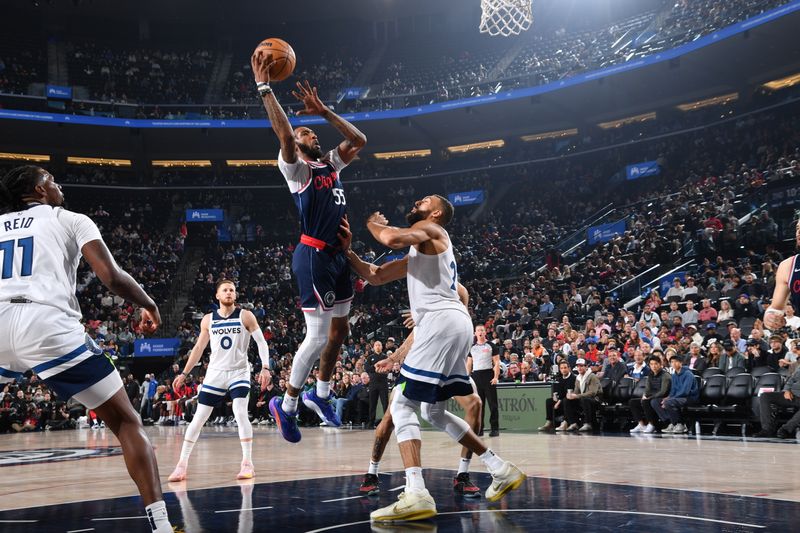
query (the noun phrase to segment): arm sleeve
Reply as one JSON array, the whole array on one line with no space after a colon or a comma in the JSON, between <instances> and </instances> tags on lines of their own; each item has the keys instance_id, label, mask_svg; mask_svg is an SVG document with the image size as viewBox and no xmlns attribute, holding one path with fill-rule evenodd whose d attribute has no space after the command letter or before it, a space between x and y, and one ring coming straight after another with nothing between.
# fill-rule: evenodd
<instances>
[{"instance_id":1,"label":"arm sleeve","mask_svg":"<svg viewBox=\"0 0 800 533\"><path fill-rule=\"evenodd\" d=\"M310 167L306 161L299 157L295 163L287 163L282 156L282 152L279 150L278 159L278 167L285 179L289 187L291 193L295 193L302 189L307 185L311 178L311 171Z\"/></svg>"},{"instance_id":2,"label":"arm sleeve","mask_svg":"<svg viewBox=\"0 0 800 533\"><path fill-rule=\"evenodd\" d=\"M663 377L661 383L661 387L657 395L654 396L654 398L663 398L667 397L670 391L672 378L670 374L666 373Z\"/></svg>"},{"instance_id":3,"label":"arm sleeve","mask_svg":"<svg viewBox=\"0 0 800 533\"><path fill-rule=\"evenodd\" d=\"M251 334L252 337L256 343L258 348L259 357L261 361L262 365L262 369L269 369L269 351L268 344L260 328L256 328Z\"/></svg>"},{"instance_id":4,"label":"arm sleeve","mask_svg":"<svg viewBox=\"0 0 800 533\"><path fill-rule=\"evenodd\" d=\"M96 240L102 240L102 236L97 226L90 218L85 215L76 213L63 209L58 209L57 218L69 235L74 238L79 250L87 243Z\"/></svg>"},{"instance_id":5,"label":"arm sleeve","mask_svg":"<svg viewBox=\"0 0 800 533\"><path fill-rule=\"evenodd\" d=\"M329 161L333 165L337 172L338 172L345 168L348 165L341 158L338 151L338 146L330 151L324 156L323 160Z\"/></svg>"}]
</instances>

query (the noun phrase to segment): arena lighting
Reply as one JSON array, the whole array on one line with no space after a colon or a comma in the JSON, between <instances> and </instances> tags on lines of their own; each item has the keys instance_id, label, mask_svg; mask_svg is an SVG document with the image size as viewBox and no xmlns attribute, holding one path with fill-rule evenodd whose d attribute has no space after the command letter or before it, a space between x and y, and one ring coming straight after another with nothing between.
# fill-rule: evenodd
<instances>
[{"instance_id":1,"label":"arena lighting","mask_svg":"<svg viewBox=\"0 0 800 533\"><path fill-rule=\"evenodd\" d=\"M651 112L642 114L597 124L602 129L610 129L617 128L628 125L656 119L656 112Z\"/></svg>"},{"instance_id":2,"label":"arena lighting","mask_svg":"<svg viewBox=\"0 0 800 533\"><path fill-rule=\"evenodd\" d=\"M786 77L770 81L761 85L765 88L772 90L778 90L794 86L800 82L800 72Z\"/></svg>"},{"instance_id":3,"label":"arena lighting","mask_svg":"<svg viewBox=\"0 0 800 533\"><path fill-rule=\"evenodd\" d=\"M521 136L520 139L525 142L530 142L550 139L554 139L577 135L579 129L575 128L568 129L525 135Z\"/></svg>"},{"instance_id":4,"label":"arena lighting","mask_svg":"<svg viewBox=\"0 0 800 533\"><path fill-rule=\"evenodd\" d=\"M152 160L152 166L157 167L163 167L167 168L174 167L211 167L211 160Z\"/></svg>"},{"instance_id":5,"label":"arena lighting","mask_svg":"<svg viewBox=\"0 0 800 533\"><path fill-rule=\"evenodd\" d=\"M267 166L276 167L278 163L277 159L273 160L272 159L268 160L226 160L226 165L233 167L254 167Z\"/></svg>"},{"instance_id":6,"label":"arena lighting","mask_svg":"<svg viewBox=\"0 0 800 533\"><path fill-rule=\"evenodd\" d=\"M724 105L739 99L739 94L735 92L693 102L677 105L676 108L682 111L686 112L717 105Z\"/></svg>"},{"instance_id":7,"label":"arena lighting","mask_svg":"<svg viewBox=\"0 0 800 533\"><path fill-rule=\"evenodd\" d=\"M451 146L447 147L447 150L452 153L464 153L475 150L497 148L503 147L505 145L505 141L501 139L460 145Z\"/></svg>"},{"instance_id":8,"label":"arena lighting","mask_svg":"<svg viewBox=\"0 0 800 533\"><path fill-rule=\"evenodd\" d=\"M390 152L373 153L375 159L382 160L400 159L411 158L426 157L431 156L432 152L430 149L420 149L418 150L410 150Z\"/></svg>"},{"instance_id":9,"label":"arena lighting","mask_svg":"<svg viewBox=\"0 0 800 533\"><path fill-rule=\"evenodd\" d=\"M22 161L35 162L50 162L50 155L29 154L15 153L10 153L0 152L0 160Z\"/></svg>"},{"instance_id":10,"label":"arena lighting","mask_svg":"<svg viewBox=\"0 0 800 533\"><path fill-rule=\"evenodd\" d=\"M97 158L91 157L83 157L69 156L67 159L67 163L82 165L114 166L121 167L131 167L131 161L126 159Z\"/></svg>"}]
</instances>

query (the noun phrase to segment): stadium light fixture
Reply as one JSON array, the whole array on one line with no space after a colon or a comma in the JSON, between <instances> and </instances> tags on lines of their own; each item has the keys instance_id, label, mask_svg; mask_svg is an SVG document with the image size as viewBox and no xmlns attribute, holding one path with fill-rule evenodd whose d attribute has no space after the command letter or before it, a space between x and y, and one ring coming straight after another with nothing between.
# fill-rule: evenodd
<instances>
[{"instance_id":1,"label":"stadium light fixture","mask_svg":"<svg viewBox=\"0 0 800 533\"><path fill-rule=\"evenodd\" d=\"M726 105L739 99L739 94L735 92L692 102L677 105L676 108L685 112L692 111L708 107L720 105Z\"/></svg>"},{"instance_id":2,"label":"stadium light fixture","mask_svg":"<svg viewBox=\"0 0 800 533\"><path fill-rule=\"evenodd\" d=\"M50 162L50 156L48 155L33 154L15 153L10 153L0 152L0 160L20 161L33 162Z\"/></svg>"},{"instance_id":3,"label":"stadium light fixture","mask_svg":"<svg viewBox=\"0 0 800 533\"><path fill-rule=\"evenodd\" d=\"M656 111L642 114L597 124L602 129L612 129L643 122L657 119Z\"/></svg>"},{"instance_id":4,"label":"stadium light fixture","mask_svg":"<svg viewBox=\"0 0 800 533\"><path fill-rule=\"evenodd\" d=\"M157 167L169 168L176 167L191 167L198 168L211 167L211 160L152 160L152 166Z\"/></svg>"},{"instance_id":5,"label":"stadium light fixture","mask_svg":"<svg viewBox=\"0 0 800 533\"><path fill-rule=\"evenodd\" d=\"M431 156L432 152L430 149L421 149L417 150L411 150L388 152L382 152L373 154L376 159L381 160L404 159L427 157Z\"/></svg>"},{"instance_id":6,"label":"stadium light fixture","mask_svg":"<svg viewBox=\"0 0 800 533\"><path fill-rule=\"evenodd\" d=\"M495 140L451 146L447 147L447 150L451 153L464 153L476 150L499 148L503 147L506 142L502 139Z\"/></svg>"},{"instance_id":7,"label":"stadium light fixture","mask_svg":"<svg viewBox=\"0 0 800 533\"><path fill-rule=\"evenodd\" d=\"M67 159L67 163L81 165L109 166L122 167L129 167L132 165L131 160L125 159L102 158L70 156Z\"/></svg>"},{"instance_id":8,"label":"stadium light fixture","mask_svg":"<svg viewBox=\"0 0 800 533\"><path fill-rule=\"evenodd\" d=\"M773 91L788 88L800 83L800 73L796 73L796 74L785 77L767 82L762 85L765 88Z\"/></svg>"},{"instance_id":9,"label":"stadium light fixture","mask_svg":"<svg viewBox=\"0 0 800 533\"><path fill-rule=\"evenodd\" d=\"M277 167L278 163L277 159L259 159L257 160L226 160L226 165L233 167L263 167L261 166Z\"/></svg>"},{"instance_id":10,"label":"stadium light fixture","mask_svg":"<svg viewBox=\"0 0 800 533\"><path fill-rule=\"evenodd\" d=\"M575 128L561 130L525 135L521 136L520 139L525 142L530 142L551 139L555 139L577 135L579 130Z\"/></svg>"}]
</instances>

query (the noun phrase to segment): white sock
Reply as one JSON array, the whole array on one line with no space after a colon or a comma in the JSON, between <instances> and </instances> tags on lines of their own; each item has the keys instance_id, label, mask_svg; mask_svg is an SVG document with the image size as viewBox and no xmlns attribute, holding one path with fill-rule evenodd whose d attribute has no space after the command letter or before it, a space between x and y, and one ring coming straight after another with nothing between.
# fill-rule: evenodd
<instances>
[{"instance_id":1,"label":"white sock","mask_svg":"<svg viewBox=\"0 0 800 533\"><path fill-rule=\"evenodd\" d=\"M325 399L329 398L330 392L330 381L323 381L319 380L316 384L316 393L318 398Z\"/></svg>"},{"instance_id":2,"label":"white sock","mask_svg":"<svg viewBox=\"0 0 800 533\"><path fill-rule=\"evenodd\" d=\"M418 491L425 490L424 480L422 476L422 467L411 467L405 469L406 475L406 489L410 491Z\"/></svg>"},{"instance_id":3,"label":"white sock","mask_svg":"<svg viewBox=\"0 0 800 533\"><path fill-rule=\"evenodd\" d=\"M247 441L240 441L241 443L243 458L244 461L252 462L252 447L253 441L249 440Z\"/></svg>"},{"instance_id":4,"label":"white sock","mask_svg":"<svg viewBox=\"0 0 800 533\"><path fill-rule=\"evenodd\" d=\"M371 460L370 459L370 463L368 471L369 474L378 475L379 467L379 462L375 462Z\"/></svg>"},{"instance_id":5,"label":"white sock","mask_svg":"<svg viewBox=\"0 0 800 533\"><path fill-rule=\"evenodd\" d=\"M149 505L145 509L153 533L171 533L173 530L168 518L165 503L162 499Z\"/></svg>"},{"instance_id":6,"label":"white sock","mask_svg":"<svg viewBox=\"0 0 800 533\"><path fill-rule=\"evenodd\" d=\"M491 449L487 449L485 453L480 456L481 461L485 464L490 473L494 473L499 470L503 466L504 462L501 458L494 453Z\"/></svg>"},{"instance_id":7,"label":"white sock","mask_svg":"<svg viewBox=\"0 0 800 533\"><path fill-rule=\"evenodd\" d=\"M460 461L457 474L465 473L468 473L471 460L472 459L465 458L461 458Z\"/></svg>"},{"instance_id":8,"label":"white sock","mask_svg":"<svg viewBox=\"0 0 800 533\"><path fill-rule=\"evenodd\" d=\"M297 412L298 404L298 398L290 396L289 394L285 394L281 406L284 412L289 415L293 415Z\"/></svg>"},{"instance_id":9,"label":"white sock","mask_svg":"<svg viewBox=\"0 0 800 533\"><path fill-rule=\"evenodd\" d=\"M180 456L180 463L187 464L192 451L196 441L195 442L187 440L184 440Z\"/></svg>"}]
</instances>

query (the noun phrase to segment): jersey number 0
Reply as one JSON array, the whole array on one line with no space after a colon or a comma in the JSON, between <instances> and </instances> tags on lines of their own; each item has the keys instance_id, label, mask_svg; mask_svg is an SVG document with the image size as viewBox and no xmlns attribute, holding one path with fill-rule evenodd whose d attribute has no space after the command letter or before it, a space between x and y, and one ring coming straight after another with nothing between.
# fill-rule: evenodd
<instances>
[{"instance_id":1,"label":"jersey number 0","mask_svg":"<svg viewBox=\"0 0 800 533\"><path fill-rule=\"evenodd\" d=\"M32 270L33 250L34 244L33 237L27 237L16 241L10 240L0 242L0 249L3 253L2 272L1 279L10 279L13 275L13 260L16 247L22 248L22 254L21 277L32 276Z\"/></svg>"}]
</instances>

